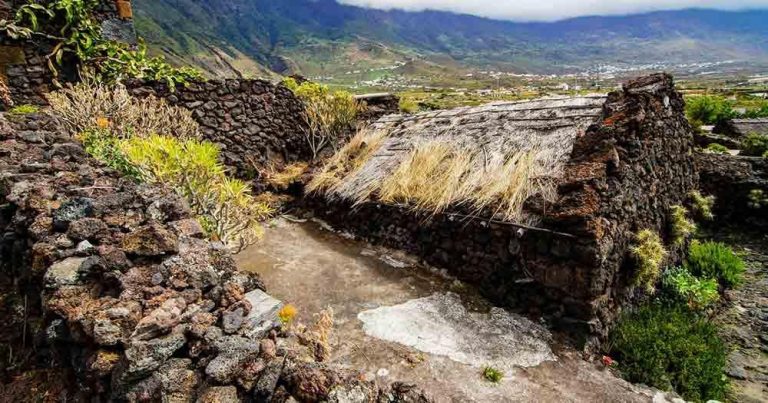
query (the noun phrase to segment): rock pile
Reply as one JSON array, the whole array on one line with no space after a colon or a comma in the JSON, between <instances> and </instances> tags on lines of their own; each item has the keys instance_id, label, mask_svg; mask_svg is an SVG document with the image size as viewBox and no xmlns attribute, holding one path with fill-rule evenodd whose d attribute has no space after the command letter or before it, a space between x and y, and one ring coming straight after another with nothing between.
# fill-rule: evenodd
<instances>
[{"instance_id":1,"label":"rock pile","mask_svg":"<svg viewBox=\"0 0 768 403\"><path fill-rule=\"evenodd\" d=\"M17 304L0 328L1 344L37 352L39 367L72 368L78 386L70 385L70 398L76 401L95 399L126 401L189 401L216 402L245 401L427 401L414 388L399 384L380 389L375 383L363 381L354 371L341 371L309 359L296 341L275 329L274 321L279 302L265 294L258 276L238 271L223 246L209 241L183 201L172 192L137 184L106 168L88 156L80 145L43 115L16 116L10 123L0 114L0 225L2 229L0 282L4 304ZM30 360L26 369L35 368L35 360Z\"/></svg>"}]
</instances>

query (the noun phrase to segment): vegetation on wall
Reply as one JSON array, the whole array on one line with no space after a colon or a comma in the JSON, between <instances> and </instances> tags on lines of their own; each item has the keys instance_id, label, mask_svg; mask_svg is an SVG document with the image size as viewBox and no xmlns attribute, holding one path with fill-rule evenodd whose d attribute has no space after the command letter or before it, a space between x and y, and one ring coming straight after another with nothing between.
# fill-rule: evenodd
<instances>
[{"instance_id":1,"label":"vegetation on wall","mask_svg":"<svg viewBox=\"0 0 768 403\"><path fill-rule=\"evenodd\" d=\"M763 207L768 206L768 196L763 190L759 189L751 189L748 195L748 199L747 206L752 209L759 209Z\"/></svg>"},{"instance_id":2,"label":"vegetation on wall","mask_svg":"<svg viewBox=\"0 0 768 403\"><path fill-rule=\"evenodd\" d=\"M103 85L90 86L84 83L49 95L53 114L58 118L83 141L86 151L109 166L128 176L147 182L169 187L185 198L203 226L212 238L221 241L236 252L255 242L261 235L260 223L272 213L271 208L254 198L247 183L227 177L225 168L219 161L219 149L215 144L197 139L198 127L194 120L184 120L187 112L154 99L134 99L121 87L110 88ZM159 135L155 133L166 133L171 135Z\"/></svg>"},{"instance_id":3,"label":"vegetation on wall","mask_svg":"<svg viewBox=\"0 0 768 403\"><path fill-rule=\"evenodd\" d=\"M350 130L361 107L350 92L342 91L331 91L328 86L307 81L299 84L292 78L286 78L282 83L304 102L305 108L304 116L310 131L304 135L314 158L329 145L335 150L339 147L345 136Z\"/></svg>"},{"instance_id":4,"label":"vegetation on wall","mask_svg":"<svg viewBox=\"0 0 768 403\"><path fill-rule=\"evenodd\" d=\"M711 153L718 154L726 154L730 151L727 147L717 143L711 143L713 144L709 144L706 148L706 151Z\"/></svg>"},{"instance_id":5,"label":"vegetation on wall","mask_svg":"<svg viewBox=\"0 0 768 403\"><path fill-rule=\"evenodd\" d=\"M675 390L687 400L704 401L713 399L722 401L726 396L729 385L727 379L723 375L727 352L725 345L718 335L716 326L709 322L707 318L685 307L656 303L649 303L623 315L619 321L611 337L611 355L619 361L619 368L625 378L632 382L641 383L665 390Z\"/></svg>"},{"instance_id":6,"label":"vegetation on wall","mask_svg":"<svg viewBox=\"0 0 768 403\"><path fill-rule=\"evenodd\" d=\"M634 284L643 286L650 293L654 292L656 283L661 273L661 267L668 253L662 242L661 237L656 233L649 229L645 229L640 231L636 236L636 241L630 250L637 263L637 271L635 277Z\"/></svg>"},{"instance_id":7,"label":"vegetation on wall","mask_svg":"<svg viewBox=\"0 0 768 403\"><path fill-rule=\"evenodd\" d=\"M691 234L695 232L696 226L693 222L687 218L688 211L683 206L677 205L670 207L669 219L670 221L670 232L672 243L676 246L682 246Z\"/></svg>"},{"instance_id":8,"label":"vegetation on wall","mask_svg":"<svg viewBox=\"0 0 768 403\"><path fill-rule=\"evenodd\" d=\"M24 105L19 105L12 108L8 111L11 115L26 115L36 113L40 111L39 107L35 105L23 104Z\"/></svg>"},{"instance_id":9,"label":"vegetation on wall","mask_svg":"<svg viewBox=\"0 0 768 403\"><path fill-rule=\"evenodd\" d=\"M270 208L263 204L254 202L249 185L241 180L229 178L225 172L225 167L219 161L219 148L210 142L191 139L182 141L173 137L154 135L147 137L131 137L123 143L123 150L126 156L139 173L139 177L146 182L171 187L187 199L192 209L207 232L237 252L254 243L262 236L261 222L273 213Z\"/></svg>"},{"instance_id":10,"label":"vegetation on wall","mask_svg":"<svg viewBox=\"0 0 768 403\"><path fill-rule=\"evenodd\" d=\"M694 191L690 193L691 201L691 207L694 214L699 218L705 220L710 221L714 219L714 213L712 212L715 202L715 197L710 195L711 196L706 196L702 195L699 191Z\"/></svg>"},{"instance_id":11,"label":"vegetation on wall","mask_svg":"<svg viewBox=\"0 0 768 403\"><path fill-rule=\"evenodd\" d=\"M113 83L126 77L163 80L172 88L193 79L201 78L201 74L192 68L173 68L162 57L149 57L142 43L136 51L124 44L102 38L100 25L95 16L95 12L101 0L49 0L41 2L29 0L29 2L19 7L13 21L5 21L0 25L0 29L13 38L23 38L42 37L54 43L52 50L48 57L48 65L57 83L61 67L73 57L80 67L81 74L86 73L105 83Z\"/></svg>"},{"instance_id":12,"label":"vegetation on wall","mask_svg":"<svg viewBox=\"0 0 768 403\"><path fill-rule=\"evenodd\" d=\"M711 278L701 278L693 275L684 267L674 267L666 271L662 279L662 285L673 297L684 303L690 308L696 310L703 309L713 304L719 300L718 284L716 280Z\"/></svg>"}]
</instances>

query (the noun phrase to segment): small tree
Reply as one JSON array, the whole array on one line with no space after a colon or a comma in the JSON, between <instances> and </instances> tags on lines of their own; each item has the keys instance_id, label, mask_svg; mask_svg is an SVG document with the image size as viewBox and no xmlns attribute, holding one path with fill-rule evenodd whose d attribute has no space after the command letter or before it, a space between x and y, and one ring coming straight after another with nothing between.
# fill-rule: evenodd
<instances>
[{"instance_id":1,"label":"small tree","mask_svg":"<svg viewBox=\"0 0 768 403\"><path fill-rule=\"evenodd\" d=\"M314 158L329 145L337 149L344 135L353 124L361 107L354 98L352 94L346 91L331 91L328 86L310 82L299 84L292 78L287 78L283 81L285 86L293 91L305 104L304 118L309 128L308 132L304 135Z\"/></svg>"}]
</instances>

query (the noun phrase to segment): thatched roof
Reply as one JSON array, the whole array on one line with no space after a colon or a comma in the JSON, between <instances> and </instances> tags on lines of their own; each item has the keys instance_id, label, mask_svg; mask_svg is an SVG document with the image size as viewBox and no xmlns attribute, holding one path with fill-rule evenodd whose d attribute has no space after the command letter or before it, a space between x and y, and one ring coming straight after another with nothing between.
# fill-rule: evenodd
<instances>
[{"instance_id":1,"label":"thatched roof","mask_svg":"<svg viewBox=\"0 0 768 403\"><path fill-rule=\"evenodd\" d=\"M768 135L768 118L757 118L755 119L732 119L724 121L715 126L713 130L714 133L728 135L734 137L743 137L749 134L754 133Z\"/></svg>"},{"instance_id":2,"label":"thatched roof","mask_svg":"<svg viewBox=\"0 0 768 403\"><path fill-rule=\"evenodd\" d=\"M547 184L553 184L561 173L563 166L569 157L575 140L600 116L606 97L596 95L568 98L562 97L516 102L495 103L474 107L467 107L409 115L387 115L373 123L367 136L379 146L363 162L349 171L337 176L337 181L316 187L324 190L327 197L343 199L359 202L375 197L381 186L404 162L413 157L414 150L427 143L449 144L456 154L464 154L472 159L461 181L473 180L480 185L484 177L507 175L510 171L500 172L507 161L521 155L529 156L534 168L524 176L529 182L536 182L535 189L526 189L525 197L538 193L549 193L543 196L552 196L554 185L547 189ZM518 214L510 213L502 217L509 220L523 219Z\"/></svg>"}]
</instances>

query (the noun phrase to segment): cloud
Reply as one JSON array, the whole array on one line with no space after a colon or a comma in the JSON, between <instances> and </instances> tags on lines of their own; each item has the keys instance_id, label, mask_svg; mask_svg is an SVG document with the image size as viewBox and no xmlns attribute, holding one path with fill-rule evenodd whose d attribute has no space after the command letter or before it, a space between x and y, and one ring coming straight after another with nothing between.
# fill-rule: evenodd
<instances>
[{"instance_id":1,"label":"cloud","mask_svg":"<svg viewBox=\"0 0 768 403\"><path fill-rule=\"evenodd\" d=\"M671 10L687 8L710 8L726 10L738 10L754 8L768 8L768 0L336 0L340 3L380 9L398 9L410 11L437 10L469 14L486 17L519 21L550 21L573 17L592 15L615 15L664 10Z\"/></svg>"}]
</instances>

